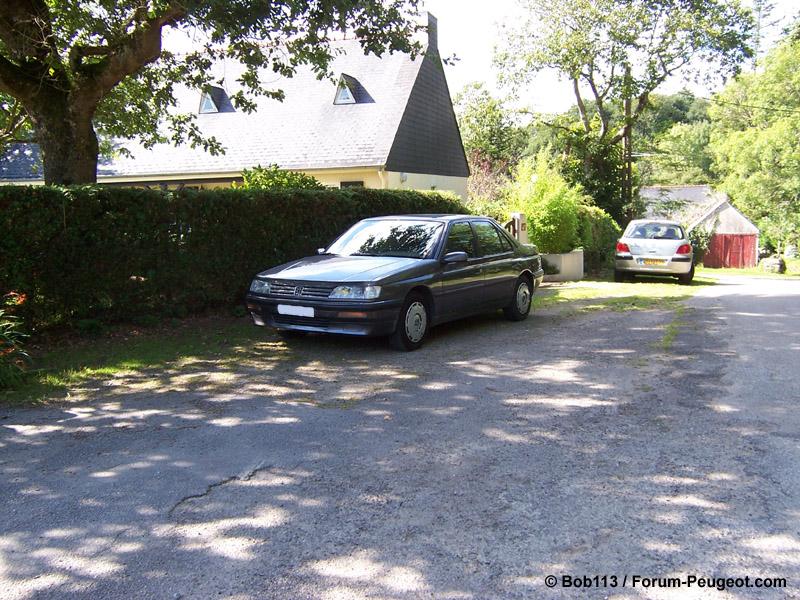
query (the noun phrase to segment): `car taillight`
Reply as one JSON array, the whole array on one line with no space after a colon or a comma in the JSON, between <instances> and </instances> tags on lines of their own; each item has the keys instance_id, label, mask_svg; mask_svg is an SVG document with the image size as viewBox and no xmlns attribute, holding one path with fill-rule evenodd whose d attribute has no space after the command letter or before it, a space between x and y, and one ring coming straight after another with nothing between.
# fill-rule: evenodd
<instances>
[{"instance_id":1,"label":"car taillight","mask_svg":"<svg viewBox=\"0 0 800 600\"><path fill-rule=\"evenodd\" d=\"M689 254L692 252L692 248L690 244L683 244L677 249L676 254L683 255Z\"/></svg>"},{"instance_id":2,"label":"car taillight","mask_svg":"<svg viewBox=\"0 0 800 600\"><path fill-rule=\"evenodd\" d=\"M616 247L616 251L619 253L630 253L630 249L628 245L624 243L620 242L617 242Z\"/></svg>"}]
</instances>

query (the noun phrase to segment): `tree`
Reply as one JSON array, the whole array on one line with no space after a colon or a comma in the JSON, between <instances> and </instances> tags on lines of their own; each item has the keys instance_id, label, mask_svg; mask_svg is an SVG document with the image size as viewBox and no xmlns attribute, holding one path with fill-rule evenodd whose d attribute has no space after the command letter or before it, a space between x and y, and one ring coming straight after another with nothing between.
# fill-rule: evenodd
<instances>
[{"instance_id":1,"label":"tree","mask_svg":"<svg viewBox=\"0 0 800 600\"><path fill-rule=\"evenodd\" d=\"M752 15L737 3L725 0L588 0L524 0L527 18L520 26L509 28L506 45L497 53L496 61L502 71L502 80L517 88L530 82L533 75L544 69L555 69L572 83L580 124L584 134L606 146L624 142L626 165L623 184L627 185L626 202L630 199L631 175L630 166L632 128L647 108L650 96L665 80L681 71L698 75L702 72L724 75L737 71L740 64L752 54L747 43L753 27ZM614 102L623 107L621 118L612 120L611 106ZM591 110L585 99L586 93L592 101Z\"/></svg>"},{"instance_id":2,"label":"tree","mask_svg":"<svg viewBox=\"0 0 800 600\"><path fill-rule=\"evenodd\" d=\"M800 38L790 35L766 56L763 63L763 71L741 75L716 96L710 112L713 124L711 148L715 159L715 167L723 177L723 185L740 209L758 224L767 239L780 248L790 241L797 241L800 236Z\"/></svg>"},{"instance_id":3,"label":"tree","mask_svg":"<svg viewBox=\"0 0 800 600\"><path fill-rule=\"evenodd\" d=\"M493 167L499 166L507 169L520 158L525 142L523 132L514 120L511 111L507 109L502 101L492 96L490 92L484 88L483 84L475 82L467 85L454 99L454 105L465 150L468 156L472 155L478 159L491 161Z\"/></svg>"},{"instance_id":4,"label":"tree","mask_svg":"<svg viewBox=\"0 0 800 600\"><path fill-rule=\"evenodd\" d=\"M30 124L25 111L23 107L19 101L12 97L0 94L0 155L2 155L3 150L7 145L12 143L29 141L30 137Z\"/></svg>"},{"instance_id":5,"label":"tree","mask_svg":"<svg viewBox=\"0 0 800 600\"><path fill-rule=\"evenodd\" d=\"M291 76L301 65L308 65L321 77L327 75L327 67L333 55L332 38L338 32L351 31L358 37L365 52L418 51L411 38L416 27L409 19L415 12L417 0L331 0L324 2L309 0L256 1L246 0L106 0L57 2L46 0L18 0L0 3L0 93L14 98L24 107L43 155L46 183L83 183L96 181L98 145L97 129L109 136L128 138L141 136L145 144L165 142L200 144L214 153L223 150L214 139L204 139L190 115L173 114L175 86L183 84L202 90L211 84L209 68L214 60L225 57L241 61L246 66L240 81L244 89L230 98L237 110L253 110L255 96L282 98L282 91L268 88L268 77L261 76L265 69L282 76ZM168 28L192 31L200 42L186 55L173 54L162 47L162 33ZM166 132L158 127L164 119L168 125Z\"/></svg>"},{"instance_id":6,"label":"tree","mask_svg":"<svg viewBox=\"0 0 800 600\"><path fill-rule=\"evenodd\" d=\"M701 121L694 123L676 123L666 132L657 138L655 152L640 168L640 173L649 183L666 185L711 183L716 180L713 168L713 157L709 147L712 126L710 121Z\"/></svg>"}]
</instances>

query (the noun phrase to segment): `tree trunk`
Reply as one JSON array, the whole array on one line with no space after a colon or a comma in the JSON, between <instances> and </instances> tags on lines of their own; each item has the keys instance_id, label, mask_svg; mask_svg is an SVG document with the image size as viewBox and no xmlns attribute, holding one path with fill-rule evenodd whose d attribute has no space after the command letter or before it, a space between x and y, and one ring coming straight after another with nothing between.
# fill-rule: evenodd
<instances>
[{"instance_id":1,"label":"tree trunk","mask_svg":"<svg viewBox=\"0 0 800 600\"><path fill-rule=\"evenodd\" d=\"M68 94L51 95L45 106L39 106L37 111L29 111L37 116L34 120L35 135L41 151L44 167L44 180L46 185L66 185L96 183L99 145L92 121L95 107L82 105Z\"/></svg>"}]
</instances>

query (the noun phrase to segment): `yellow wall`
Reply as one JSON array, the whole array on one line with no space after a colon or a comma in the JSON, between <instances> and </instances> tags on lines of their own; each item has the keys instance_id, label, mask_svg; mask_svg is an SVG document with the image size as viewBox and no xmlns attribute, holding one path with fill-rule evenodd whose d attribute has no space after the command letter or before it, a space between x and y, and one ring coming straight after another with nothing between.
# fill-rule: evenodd
<instances>
[{"instance_id":1,"label":"yellow wall","mask_svg":"<svg viewBox=\"0 0 800 600\"><path fill-rule=\"evenodd\" d=\"M339 188L342 182L355 181L362 181L365 187L379 189L435 190L454 193L463 199L467 198L467 178L413 173L405 173L385 171L377 167L371 168L325 169L304 170L302 172L315 177L323 184ZM215 173L217 174L179 175L171 175L154 181L154 177L122 178L99 178L100 183L134 186L165 184L169 188L174 188L182 183L189 186L207 189L223 187L229 187L233 181L241 181L241 173Z\"/></svg>"}]
</instances>

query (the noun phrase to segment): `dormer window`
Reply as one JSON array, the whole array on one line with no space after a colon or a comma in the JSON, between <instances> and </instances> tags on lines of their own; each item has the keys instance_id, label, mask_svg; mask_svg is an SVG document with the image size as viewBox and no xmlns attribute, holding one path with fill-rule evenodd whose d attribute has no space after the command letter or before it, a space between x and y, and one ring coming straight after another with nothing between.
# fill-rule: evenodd
<instances>
[{"instance_id":1,"label":"dormer window","mask_svg":"<svg viewBox=\"0 0 800 600\"><path fill-rule=\"evenodd\" d=\"M334 104L355 104L356 102L354 95L350 89L347 85L344 79L340 79Z\"/></svg>"},{"instance_id":2,"label":"dormer window","mask_svg":"<svg viewBox=\"0 0 800 600\"><path fill-rule=\"evenodd\" d=\"M334 101L335 105L374 103L373 99L357 79L349 75L343 73L340 77Z\"/></svg>"},{"instance_id":3,"label":"dormer window","mask_svg":"<svg viewBox=\"0 0 800 600\"><path fill-rule=\"evenodd\" d=\"M200 101L199 114L210 114L222 112L234 112L235 110L230 101L227 94L223 88L215 86L209 86L206 91L203 91Z\"/></svg>"},{"instance_id":4,"label":"dormer window","mask_svg":"<svg viewBox=\"0 0 800 600\"><path fill-rule=\"evenodd\" d=\"M203 92L201 98L199 113L202 114L215 113L220 112L212 97L211 94L207 92Z\"/></svg>"}]
</instances>

